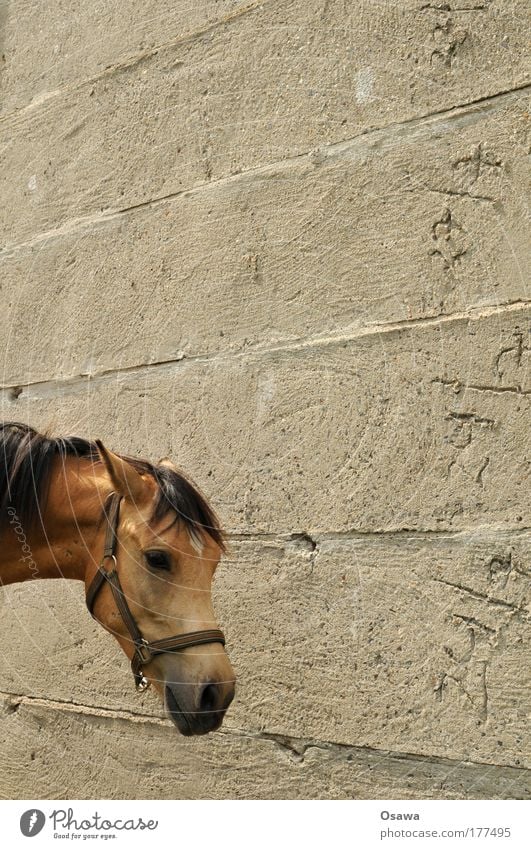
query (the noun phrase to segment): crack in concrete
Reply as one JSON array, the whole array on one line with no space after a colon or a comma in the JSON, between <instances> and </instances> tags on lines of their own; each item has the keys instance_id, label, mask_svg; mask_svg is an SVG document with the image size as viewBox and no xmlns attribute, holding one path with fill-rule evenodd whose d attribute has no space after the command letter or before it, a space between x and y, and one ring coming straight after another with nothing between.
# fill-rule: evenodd
<instances>
[{"instance_id":1,"label":"crack in concrete","mask_svg":"<svg viewBox=\"0 0 531 849\"><path fill-rule=\"evenodd\" d=\"M490 458L487 456L484 460L476 475L475 480L478 483L483 486L483 475L490 463Z\"/></svg>"},{"instance_id":2,"label":"crack in concrete","mask_svg":"<svg viewBox=\"0 0 531 849\"><path fill-rule=\"evenodd\" d=\"M491 196L474 195L469 192L446 189L437 189L427 186L423 186L428 192L440 194L446 196L465 198L493 203L498 199ZM415 191L415 189L407 189L407 191Z\"/></svg>"},{"instance_id":3,"label":"crack in concrete","mask_svg":"<svg viewBox=\"0 0 531 849\"><path fill-rule=\"evenodd\" d=\"M531 390L524 390L517 386L496 386L476 384L467 384L463 383L458 379L449 379L435 378L431 383L436 383L453 388L456 393L465 390L472 390L482 392L488 392L496 394L511 393L525 397L531 394Z\"/></svg>"},{"instance_id":4,"label":"crack in concrete","mask_svg":"<svg viewBox=\"0 0 531 849\"><path fill-rule=\"evenodd\" d=\"M304 742L296 738L291 738L285 735L263 732L248 735L242 731L242 736L247 736L253 739L258 739L272 742L280 748L284 752L286 752L291 760L297 763L304 763L306 753L313 744ZM323 744L321 748L327 748L327 745Z\"/></svg>"},{"instance_id":5,"label":"crack in concrete","mask_svg":"<svg viewBox=\"0 0 531 849\"><path fill-rule=\"evenodd\" d=\"M486 625L476 618L477 617L467 616L463 614L459 614L453 613L452 617L465 623L470 626L474 626L487 633L494 635L498 633L496 629Z\"/></svg>"},{"instance_id":6,"label":"crack in concrete","mask_svg":"<svg viewBox=\"0 0 531 849\"><path fill-rule=\"evenodd\" d=\"M483 425L487 426L488 428L492 428L495 424L495 420L483 417L473 412L466 412L450 411L445 418L451 420L459 422Z\"/></svg>"},{"instance_id":7,"label":"crack in concrete","mask_svg":"<svg viewBox=\"0 0 531 849\"><path fill-rule=\"evenodd\" d=\"M455 13L483 11L488 11L491 0L484 0L484 3L470 6L456 7L451 6L449 2L433 3L426 3L419 8L419 11L431 10L437 12L446 12L450 14Z\"/></svg>"}]
</instances>

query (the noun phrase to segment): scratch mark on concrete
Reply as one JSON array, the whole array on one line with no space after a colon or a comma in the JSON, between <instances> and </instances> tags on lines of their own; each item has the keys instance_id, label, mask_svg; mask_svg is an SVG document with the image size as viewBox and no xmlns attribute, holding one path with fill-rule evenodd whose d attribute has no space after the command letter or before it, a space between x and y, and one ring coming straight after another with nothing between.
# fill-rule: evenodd
<instances>
[{"instance_id":1,"label":"scratch mark on concrete","mask_svg":"<svg viewBox=\"0 0 531 849\"><path fill-rule=\"evenodd\" d=\"M493 597L465 585L453 582L440 578L434 577L433 580L451 587L471 596L472 597L496 606L502 607L508 610L515 610L525 614L528 612L523 608L513 603Z\"/></svg>"}]
</instances>

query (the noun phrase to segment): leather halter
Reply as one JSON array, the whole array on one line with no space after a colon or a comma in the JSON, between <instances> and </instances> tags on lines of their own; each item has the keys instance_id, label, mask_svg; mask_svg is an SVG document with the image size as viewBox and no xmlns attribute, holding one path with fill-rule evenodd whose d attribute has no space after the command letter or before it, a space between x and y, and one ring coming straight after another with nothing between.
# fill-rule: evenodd
<instances>
[{"instance_id":1,"label":"leather halter","mask_svg":"<svg viewBox=\"0 0 531 849\"><path fill-rule=\"evenodd\" d=\"M107 524L103 557L96 573L88 588L86 595L86 603L89 611L95 619L93 609L97 595L105 582L109 584L119 612L135 647L135 651L131 661L131 666L137 690L146 690L150 683L143 673L142 668L150 662L156 655L178 651L191 647L216 642L226 645L223 633L216 629L191 632L149 642L143 636L139 629L127 603L116 568L117 564L116 553L120 506L122 497L112 492L109 508L105 507L105 516ZM107 570L104 564L111 561L111 569Z\"/></svg>"}]
</instances>

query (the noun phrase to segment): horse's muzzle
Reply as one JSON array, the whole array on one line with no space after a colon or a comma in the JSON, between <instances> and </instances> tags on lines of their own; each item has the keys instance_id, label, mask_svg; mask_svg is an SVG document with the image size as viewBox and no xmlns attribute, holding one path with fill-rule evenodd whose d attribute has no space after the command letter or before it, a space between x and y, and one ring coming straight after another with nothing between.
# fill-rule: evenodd
<instances>
[{"instance_id":1,"label":"horse's muzzle","mask_svg":"<svg viewBox=\"0 0 531 849\"><path fill-rule=\"evenodd\" d=\"M218 729L221 725L226 711L234 697L235 687L233 682L219 682L209 681L196 685L168 682L164 686L164 700L168 714L181 734L188 736L205 734Z\"/></svg>"}]
</instances>

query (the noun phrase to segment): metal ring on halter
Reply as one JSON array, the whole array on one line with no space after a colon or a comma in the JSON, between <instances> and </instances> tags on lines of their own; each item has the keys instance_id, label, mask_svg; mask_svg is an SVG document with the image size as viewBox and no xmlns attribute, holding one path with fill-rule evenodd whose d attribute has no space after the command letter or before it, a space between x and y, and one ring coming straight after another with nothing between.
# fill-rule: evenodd
<instances>
[{"instance_id":1,"label":"metal ring on halter","mask_svg":"<svg viewBox=\"0 0 531 849\"><path fill-rule=\"evenodd\" d=\"M141 691L145 690L149 687L150 683L142 671L142 665L150 662L153 657L148 641L142 637L140 641L135 644L135 654L139 659L140 663L139 664L138 670L135 675L135 682L137 690Z\"/></svg>"},{"instance_id":2,"label":"metal ring on halter","mask_svg":"<svg viewBox=\"0 0 531 849\"><path fill-rule=\"evenodd\" d=\"M138 692L142 692L148 689L150 685L150 683L148 679L143 675L142 675L140 679L136 682L135 683L136 689Z\"/></svg>"}]
</instances>

